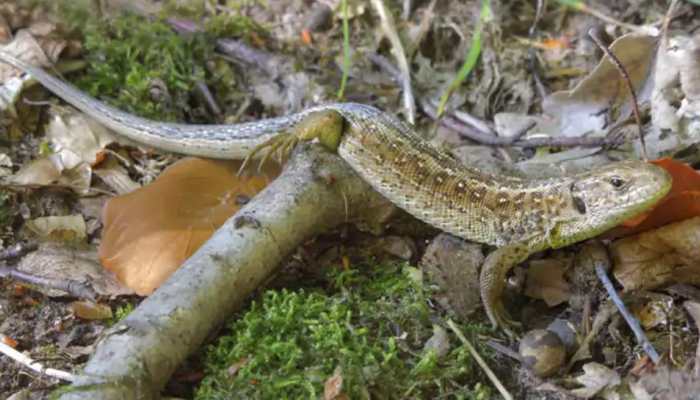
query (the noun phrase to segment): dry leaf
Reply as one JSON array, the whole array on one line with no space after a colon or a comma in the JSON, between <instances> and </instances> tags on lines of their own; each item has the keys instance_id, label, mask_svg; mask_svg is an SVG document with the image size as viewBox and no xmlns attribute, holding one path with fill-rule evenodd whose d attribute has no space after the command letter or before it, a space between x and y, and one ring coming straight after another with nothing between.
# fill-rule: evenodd
<instances>
[{"instance_id":1,"label":"dry leaf","mask_svg":"<svg viewBox=\"0 0 700 400\"><path fill-rule=\"evenodd\" d=\"M332 376L327 379L324 384L324 393L323 400L342 400L348 397L342 393L343 379L340 367L337 367L334 372Z\"/></svg>"},{"instance_id":2,"label":"dry leaf","mask_svg":"<svg viewBox=\"0 0 700 400\"><path fill-rule=\"evenodd\" d=\"M71 169L83 163L94 165L102 158L101 154L106 146L113 142L113 138L106 128L71 108L55 106L51 108L46 135L52 146L53 152L61 162L63 169Z\"/></svg>"},{"instance_id":3,"label":"dry leaf","mask_svg":"<svg viewBox=\"0 0 700 400\"><path fill-rule=\"evenodd\" d=\"M93 172L97 176L108 186L118 194L123 195L135 191L141 187L138 183L134 182L129 175L128 171L117 162L113 157L109 157L105 162L101 163L100 168L96 168Z\"/></svg>"},{"instance_id":4,"label":"dry leaf","mask_svg":"<svg viewBox=\"0 0 700 400\"><path fill-rule=\"evenodd\" d=\"M552 307L567 301L571 295L571 289L569 284L564 278L564 273L567 266L565 260L551 259L544 259L542 260L532 260L527 271L527 281L525 290L525 294L530 297L544 300L548 306Z\"/></svg>"},{"instance_id":5,"label":"dry leaf","mask_svg":"<svg viewBox=\"0 0 700 400\"><path fill-rule=\"evenodd\" d=\"M620 384L621 380L617 372L614 371L599 363L592 362L586 364L583 366L584 374L580 376L576 377L576 381L584 387L572 390L573 394L587 399L595 396L605 389L608 388L612 388Z\"/></svg>"},{"instance_id":6,"label":"dry leaf","mask_svg":"<svg viewBox=\"0 0 700 400\"><path fill-rule=\"evenodd\" d=\"M612 244L611 249L615 267L614 271L615 277L619 280L626 290L645 289L651 289L673 283L681 283L700 284L700 265L697 261L700 257L700 216L666 226L661 228L618 240Z\"/></svg>"},{"instance_id":7,"label":"dry leaf","mask_svg":"<svg viewBox=\"0 0 700 400\"><path fill-rule=\"evenodd\" d=\"M20 271L40 277L52 280L70 280L85 283L91 287L97 294L104 296L130 295L134 292L123 286L106 270L99 264L97 253L94 249L82 250L71 249L61 243L44 242L40 244L39 249L26 255L19 262L16 268ZM36 287L41 292L53 297L65 296L65 292L59 290Z\"/></svg>"},{"instance_id":8,"label":"dry leaf","mask_svg":"<svg viewBox=\"0 0 700 400\"><path fill-rule=\"evenodd\" d=\"M42 186L54 183L60 178L61 173L52 158L42 158L30 162L21 167L14 175L8 177L7 181L10 183L20 185L37 185Z\"/></svg>"},{"instance_id":9,"label":"dry leaf","mask_svg":"<svg viewBox=\"0 0 700 400\"><path fill-rule=\"evenodd\" d=\"M612 122L628 117L632 111L629 90L619 71L608 58L604 57L592 72L571 91L556 92L545 98L542 105L544 113L554 119L548 127L538 127L537 131L559 136L577 137L589 132L601 131ZM627 34L614 41L610 48L627 70L636 92L640 104L647 100L652 86L649 78L658 38L652 36L636 34Z\"/></svg>"},{"instance_id":10,"label":"dry leaf","mask_svg":"<svg viewBox=\"0 0 700 400\"><path fill-rule=\"evenodd\" d=\"M425 343L423 347L424 352L430 351L434 351L435 354L439 359L442 358L448 354L451 346L450 347L449 337L446 330L439 325L433 323L433 334Z\"/></svg>"},{"instance_id":11,"label":"dry leaf","mask_svg":"<svg viewBox=\"0 0 700 400\"><path fill-rule=\"evenodd\" d=\"M42 47L32 34L27 29L22 29L17 32L13 41L6 45L0 47L0 49L22 60L31 64L43 67L47 67L51 66L51 60L56 60L58 56L65 46L65 42L61 41L58 46L51 45L52 49L51 53L46 53ZM4 63L0 63L0 82L4 82L13 77L19 76L23 73L13 67Z\"/></svg>"},{"instance_id":12,"label":"dry leaf","mask_svg":"<svg viewBox=\"0 0 700 400\"><path fill-rule=\"evenodd\" d=\"M89 191L92 174L92 169L87 163L81 163L70 169L65 169L60 158L57 154L53 154L47 157L34 160L25 165L16 173L6 179L8 183L17 185L40 186L45 186L55 184L65 186L83 195Z\"/></svg>"},{"instance_id":13,"label":"dry leaf","mask_svg":"<svg viewBox=\"0 0 700 400\"><path fill-rule=\"evenodd\" d=\"M667 325L672 306L672 299L662 296L648 299L631 307L631 312L638 320L643 329L647 330L652 329L658 326L663 326Z\"/></svg>"},{"instance_id":14,"label":"dry leaf","mask_svg":"<svg viewBox=\"0 0 700 400\"><path fill-rule=\"evenodd\" d=\"M0 342L2 342L4 344L13 348L16 348L18 344L18 342L12 338L3 334L0 334Z\"/></svg>"},{"instance_id":15,"label":"dry leaf","mask_svg":"<svg viewBox=\"0 0 700 400\"><path fill-rule=\"evenodd\" d=\"M227 376L231 378L237 375L238 371L248 363L249 359L250 358L244 357L239 360L230 366L227 370Z\"/></svg>"},{"instance_id":16,"label":"dry leaf","mask_svg":"<svg viewBox=\"0 0 700 400\"><path fill-rule=\"evenodd\" d=\"M685 301L683 304L686 310L691 316L695 322L696 328L700 329L700 303L693 301ZM699 364L696 368L700 368ZM700 346L697 350L700 351Z\"/></svg>"},{"instance_id":17,"label":"dry leaf","mask_svg":"<svg viewBox=\"0 0 700 400\"><path fill-rule=\"evenodd\" d=\"M700 59L697 55L700 51L700 37L696 35L691 37L677 36L670 39L668 44L660 46L655 77L656 83L652 100L652 122L661 129L670 129L676 131L682 128L678 125L682 118L686 118L690 120L697 118L700 114ZM680 81L680 91L676 90Z\"/></svg>"},{"instance_id":18,"label":"dry leaf","mask_svg":"<svg viewBox=\"0 0 700 400\"><path fill-rule=\"evenodd\" d=\"M87 236L86 231L86 225L82 215L72 215L68 216L56 216L42 217L31 220L26 223L26 227L41 238L50 240L66 242L84 242Z\"/></svg>"},{"instance_id":19,"label":"dry leaf","mask_svg":"<svg viewBox=\"0 0 700 400\"><path fill-rule=\"evenodd\" d=\"M72 311L77 317L88 320L98 320L111 319L113 315L110 307L106 305L95 303L88 301L73 301L70 305Z\"/></svg>"},{"instance_id":20,"label":"dry leaf","mask_svg":"<svg viewBox=\"0 0 700 400\"><path fill-rule=\"evenodd\" d=\"M140 295L149 295L207 240L213 232L279 173L279 167L267 166L264 174L250 177L236 177L240 162L218 161L193 158L188 158L175 163L163 172L152 184L128 194L114 198L107 202L103 214L104 230L99 252L102 264L109 270L114 272L120 281Z\"/></svg>"}]
</instances>

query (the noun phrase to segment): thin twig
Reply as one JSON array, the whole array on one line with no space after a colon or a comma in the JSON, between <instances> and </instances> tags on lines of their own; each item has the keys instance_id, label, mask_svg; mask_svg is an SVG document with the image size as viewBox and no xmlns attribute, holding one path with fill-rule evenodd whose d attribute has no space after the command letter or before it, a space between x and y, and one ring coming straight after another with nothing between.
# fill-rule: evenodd
<instances>
[{"instance_id":1,"label":"thin twig","mask_svg":"<svg viewBox=\"0 0 700 400\"><path fill-rule=\"evenodd\" d=\"M447 324L450 328L460 340L474 358L479 366L481 367L484 372L494 385L504 399L509 400L513 400L512 396L503 385L495 374L472 345L463 334L457 325L450 319L448 319Z\"/></svg>"},{"instance_id":2,"label":"thin twig","mask_svg":"<svg viewBox=\"0 0 700 400\"><path fill-rule=\"evenodd\" d=\"M407 47L408 59L412 59L415 53L430 30L433 21L435 17L434 9L437 3L437 0L432 0L424 10L419 23L412 41Z\"/></svg>"},{"instance_id":3,"label":"thin twig","mask_svg":"<svg viewBox=\"0 0 700 400\"><path fill-rule=\"evenodd\" d=\"M614 66L616 67L626 83L627 86L632 99L632 106L638 128L638 133L641 145L642 153L642 157L644 160L648 160L641 119L638 104L637 96L633 85L628 73L620 61L600 39L592 28L587 32L591 38L595 43L609 58Z\"/></svg>"},{"instance_id":4,"label":"thin twig","mask_svg":"<svg viewBox=\"0 0 700 400\"><path fill-rule=\"evenodd\" d=\"M607 323L611 320L615 313L615 306L610 302L605 302L598 310L592 324L591 328L580 343L578 348L570 358L562 373L564 374L568 374L575 364L584 359L590 357L589 349L591 344Z\"/></svg>"},{"instance_id":5,"label":"thin twig","mask_svg":"<svg viewBox=\"0 0 700 400\"><path fill-rule=\"evenodd\" d=\"M451 113L456 119L469 125L485 134L493 135L497 135L495 129L486 121L472 115L464 111L458 110L453 110Z\"/></svg>"},{"instance_id":6,"label":"thin twig","mask_svg":"<svg viewBox=\"0 0 700 400\"><path fill-rule=\"evenodd\" d=\"M601 265L596 264L595 269L596 274L606 290L610 298L617 307L620 313L624 318L628 325L635 335L637 341L650 358L654 364L658 364L660 357L642 330L636 318L632 316L618 295L604 269Z\"/></svg>"},{"instance_id":7,"label":"thin twig","mask_svg":"<svg viewBox=\"0 0 700 400\"><path fill-rule=\"evenodd\" d=\"M346 85L348 80L350 69L351 60L350 49L349 14L348 9L347 0L341 0L342 22L342 31L343 35L342 48L343 52L342 65L342 73L340 85L337 95L337 99L343 99Z\"/></svg>"},{"instance_id":8,"label":"thin twig","mask_svg":"<svg viewBox=\"0 0 700 400\"><path fill-rule=\"evenodd\" d=\"M397 61L401 75L401 83L403 95L403 101L406 117L409 123L414 124L415 122L416 107L411 84L411 78L410 71L404 50L391 15L386 8L385 3L381 0L370 0L380 18L382 30L391 44L391 51Z\"/></svg>"},{"instance_id":9,"label":"thin twig","mask_svg":"<svg viewBox=\"0 0 700 400\"><path fill-rule=\"evenodd\" d=\"M0 266L0 278L10 278L33 285L47 288L60 290L68 293L73 297L88 299L94 302L97 296L93 289L89 286L83 283L74 280L66 279L52 279L38 276L22 272L10 267L4 266Z\"/></svg>"},{"instance_id":10,"label":"thin twig","mask_svg":"<svg viewBox=\"0 0 700 400\"><path fill-rule=\"evenodd\" d=\"M384 56L380 54L372 52L367 55L367 58L380 69L387 73L394 82L399 83L401 79L401 74L397 67L393 64Z\"/></svg>"},{"instance_id":11,"label":"thin twig","mask_svg":"<svg viewBox=\"0 0 700 400\"><path fill-rule=\"evenodd\" d=\"M405 21L409 20L412 11L413 5L413 1L411 0L403 0L402 5L402 19Z\"/></svg>"},{"instance_id":12,"label":"thin twig","mask_svg":"<svg viewBox=\"0 0 700 400\"><path fill-rule=\"evenodd\" d=\"M523 361L522 357L515 351L508 347L497 342L493 340L487 340L486 345L490 347L494 350L511 358L519 362Z\"/></svg>"},{"instance_id":13,"label":"thin twig","mask_svg":"<svg viewBox=\"0 0 700 400\"><path fill-rule=\"evenodd\" d=\"M538 70L538 63L536 49L532 46L530 46L528 52L529 64L530 72L533 77L537 91L541 99L546 98L546 91ZM536 13L528 33L529 40L534 40L537 33L537 27L542 15L544 4L543 0L537 0L536 5Z\"/></svg>"},{"instance_id":14,"label":"thin twig","mask_svg":"<svg viewBox=\"0 0 700 400\"><path fill-rule=\"evenodd\" d=\"M0 352L6 355L19 363L40 374L49 376L60 379L65 381L72 382L76 380L76 378L72 373L51 368L47 368L38 362L25 355L6 344L0 339ZM1 333L0 336L4 336Z\"/></svg>"},{"instance_id":15,"label":"thin twig","mask_svg":"<svg viewBox=\"0 0 700 400\"><path fill-rule=\"evenodd\" d=\"M607 23L619 26L634 32L643 34L648 35L654 35L658 34L658 30L651 26L646 25L640 26L635 25L626 23L615 19L610 16L595 9L590 7L582 2L577 2L574 8L578 10L589 14Z\"/></svg>"},{"instance_id":16,"label":"thin twig","mask_svg":"<svg viewBox=\"0 0 700 400\"><path fill-rule=\"evenodd\" d=\"M230 57L239 62L243 62L258 68L267 74L271 77L275 77L279 74L276 67L277 63L274 62L275 56L265 51L254 48L238 40L228 39L217 39L216 44L216 50Z\"/></svg>"},{"instance_id":17,"label":"thin twig","mask_svg":"<svg viewBox=\"0 0 700 400\"><path fill-rule=\"evenodd\" d=\"M208 87L205 83L201 81L197 81L194 86L201 95L207 106L212 113L217 119L221 119L222 115L222 111Z\"/></svg>"}]
</instances>

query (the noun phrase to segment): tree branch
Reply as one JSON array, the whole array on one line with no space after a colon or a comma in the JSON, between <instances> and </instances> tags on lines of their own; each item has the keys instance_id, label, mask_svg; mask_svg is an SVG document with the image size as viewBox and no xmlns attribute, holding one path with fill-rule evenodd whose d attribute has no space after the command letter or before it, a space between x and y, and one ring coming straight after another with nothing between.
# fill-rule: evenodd
<instances>
[{"instance_id":1,"label":"tree branch","mask_svg":"<svg viewBox=\"0 0 700 400\"><path fill-rule=\"evenodd\" d=\"M178 365L197 349L214 328L219 326L244 304L244 300L272 274L287 255L307 239L345 222L363 217L354 214L354 210L375 210L386 201L358 177L336 156L312 146L300 146L280 176L228 221L152 295L120 323L110 330L67 393L61 395L60 400L115 399L155 399Z\"/></svg>"}]
</instances>

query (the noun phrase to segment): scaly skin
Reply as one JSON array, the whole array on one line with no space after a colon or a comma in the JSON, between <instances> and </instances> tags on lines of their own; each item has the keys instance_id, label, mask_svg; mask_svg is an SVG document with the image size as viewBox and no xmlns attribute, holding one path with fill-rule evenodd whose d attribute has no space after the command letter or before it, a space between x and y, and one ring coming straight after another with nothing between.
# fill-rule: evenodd
<instances>
[{"instance_id":1,"label":"scaly skin","mask_svg":"<svg viewBox=\"0 0 700 400\"><path fill-rule=\"evenodd\" d=\"M206 157L230 159L244 158L270 144L284 148L298 140L318 139L328 148L336 152L369 184L392 202L423 221L462 238L499 247L485 260L480 279L481 296L489 318L494 325L506 328L511 324L501 300L506 275L513 266L537 251L565 246L594 236L646 210L667 193L672 181L663 169L641 161L627 161L609 164L588 172L548 179L530 180L507 176L491 176L460 163L427 142L408 125L373 107L351 103L321 105L287 116L234 125L190 125L155 122L131 115L102 103L40 69L0 51L0 59L28 73L55 94L115 131L135 141L164 150Z\"/></svg>"}]
</instances>

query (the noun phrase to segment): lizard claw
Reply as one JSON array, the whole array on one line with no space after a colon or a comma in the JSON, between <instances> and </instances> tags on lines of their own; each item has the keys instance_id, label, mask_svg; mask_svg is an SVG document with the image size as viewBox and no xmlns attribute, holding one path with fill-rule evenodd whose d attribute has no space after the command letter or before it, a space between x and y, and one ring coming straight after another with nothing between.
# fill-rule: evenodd
<instances>
[{"instance_id":1,"label":"lizard claw","mask_svg":"<svg viewBox=\"0 0 700 400\"><path fill-rule=\"evenodd\" d=\"M335 151L339 144L344 128L344 120L341 114L334 110L329 110L313 112L306 116L294 126L285 132L281 132L262 143L256 146L252 150L244 160L237 174L240 175L250 161L254 158L257 153L264 151L257 170L260 171L264 163L272 156L276 154L279 158L281 164L301 140L307 141L318 139L320 143L330 150Z\"/></svg>"},{"instance_id":2,"label":"lizard claw","mask_svg":"<svg viewBox=\"0 0 700 400\"><path fill-rule=\"evenodd\" d=\"M240 176L250 162L257 154L262 152L258 167L258 172L261 171L263 165L269 158L277 153L277 155L280 161L287 158L289 154L300 140L294 133L286 132L277 135L260 144L253 148L243 161L237 173Z\"/></svg>"}]
</instances>

